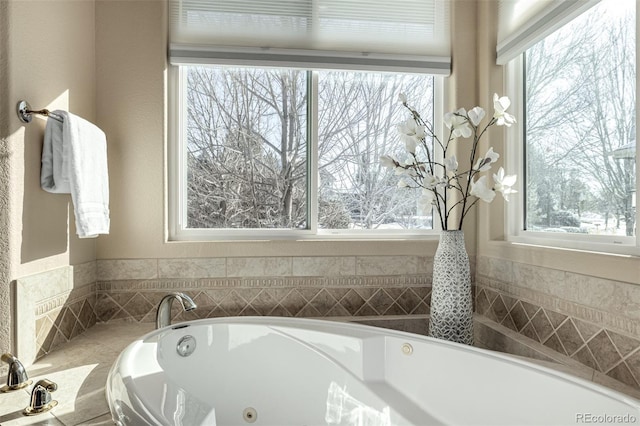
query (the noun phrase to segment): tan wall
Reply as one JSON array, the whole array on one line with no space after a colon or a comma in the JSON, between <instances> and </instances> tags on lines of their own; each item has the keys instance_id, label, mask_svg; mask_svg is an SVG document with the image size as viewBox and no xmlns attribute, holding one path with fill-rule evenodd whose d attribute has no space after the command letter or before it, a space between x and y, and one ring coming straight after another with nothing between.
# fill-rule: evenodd
<instances>
[{"instance_id":1,"label":"tan wall","mask_svg":"<svg viewBox=\"0 0 640 426\"><path fill-rule=\"evenodd\" d=\"M99 256L142 257L150 251L157 253L162 251L164 196L163 186L164 130L164 91L166 51L166 3L162 1L97 1L96 6L97 93L97 121L109 138L110 194L111 224L110 235L101 237L98 246Z\"/></svg>"},{"instance_id":2,"label":"tan wall","mask_svg":"<svg viewBox=\"0 0 640 426\"><path fill-rule=\"evenodd\" d=\"M477 63L477 52L475 47L476 33L476 17L478 6L475 1L457 0L452 8L452 75L446 79L446 85L444 107L444 111L454 111L462 107L469 110L478 104L489 111L488 105L479 103L477 94L478 80L476 75ZM475 255L477 243L476 235L477 207L466 216L464 224L465 241L469 254ZM464 160L470 157L471 144L469 139L458 139L459 146L453 146L457 158L461 170L468 170L472 166Z\"/></svg>"},{"instance_id":3,"label":"tan wall","mask_svg":"<svg viewBox=\"0 0 640 426\"><path fill-rule=\"evenodd\" d=\"M10 166L9 145L5 138L8 133L9 113L8 102L2 99L8 91L9 84L8 49L9 40L8 35L9 12L7 3L0 1L0 230L0 277L0 351L6 351L11 349L12 339L12 310L10 292L10 270L9 241L8 231L10 222L9 196L10 192Z\"/></svg>"},{"instance_id":4,"label":"tan wall","mask_svg":"<svg viewBox=\"0 0 640 426\"><path fill-rule=\"evenodd\" d=\"M69 195L49 194L40 189L39 181L41 152L45 120L36 117L31 124L20 123L15 112L15 106L20 99L27 100L33 108L66 109L92 121L95 117L94 1L15 1L1 1L0 42L3 57L0 78L1 99L0 146L2 169L0 177L1 242L0 301L1 305L0 350L11 350L9 294L10 280L61 266L95 260L95 240L80 240L76 237Z\"/></svg>"}]
</instances>

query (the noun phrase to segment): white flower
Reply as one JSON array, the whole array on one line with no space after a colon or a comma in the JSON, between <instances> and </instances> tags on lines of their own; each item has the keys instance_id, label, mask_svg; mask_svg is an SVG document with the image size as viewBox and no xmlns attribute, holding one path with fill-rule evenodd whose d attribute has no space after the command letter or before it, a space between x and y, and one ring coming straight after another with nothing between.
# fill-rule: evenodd
<instances>
[{"instance_id":1,"label":"white flower","mask_svg":"<svg viewBox=\"0 0 640 426\"><path fill-rule=\"evenodd\" d=\"M431 210L435 200L435 195L432 190L422 189L421 197L417 200L417 204L418 212L422 214L427 214L431 213Z\"/></svg>"},{"instance_id":2,"label":"white flower","mask_svg":"<svg viewBox=\"0 0 640 426\"><path fill-rule=\"evenodd\" d=\"M505 201L509 201L508 198L509 194L518 192L511 187L516 183L517 175L506 175L504 170L501 166L497 173L493 175L495 187L495 191L501 192Z\"/></svg>"},{"instance_id":3,"label":"white flower","mask_svg":"<svg viewBox=\"0 0 640 426\"><path fill-rule=\"evenodd\" d=\"M421 138L425 136L425 131L423 127L418 124L414 118L410 118L400 123L399 123L397 127L399 132L403 135L414 137Z\"/></svg>"},{"instance_id":4,"label":"white flower","mask_svg":"<svg viewBox=\"0 0 640 426\"><path fill-rule=\"evenodd\" d=\"M487 152L484 157L479 159L474 167L474 169L481 172L489 170L491 168L491 164L495 162L499 159L500 155L494 152L492 146Z\"/></svg>"},{"instance_id":5,"label":"white flower","mask_svg":"<svg viewBox=\"0 0 640 426\"><path fill-rule=\"evenodd\" d=\"M471 182L471 187L470 194L488 203L492 202L495 196L495 192L490 188L486 184L486 176L481 176L477 181L473 180Z\"/></svg>"},{"instance_id":6,"label":"white flower","mask_svg":"<svg viewBox=\"0 0 640 426\"><path fill-rule=\"evenodd\" d=\"M494 100L494 117L498 126L504 125L508 127L512 124L516 122L515 117L507 112L506 114L506 109L510 106L510 102L509 98L505 96L499 98L498 94L494 93L493 102Z\"/></svg>"},{"instance_id":7,"label":"white flower","mask_svg":"<svg viewBox=\"0 0 640 426\"><path fill-rule=\"evenodd\" d=\"M415 153L417 146L417 140L413 137L406 137L404 138L405 146L406 150L410 153L415 154Z\"/></svg>"},{"instance_id":8,"label":"white flower","mask_svg":"<svg viewBox=\"0 0 640 426\"><path fill-rule=\"evenodd\" d=\"M490 159L491 163L493 163L497 161L499 159L500 155L500 154L494 152L492 147L491 146L485 155L485 159L486 158Z\"/></svg>"},{"instance_id":9,"label":"white flower","mask_svg":"<svg viewBox=\"0 0 640 426\"><path fill-rule=\"evenodd\" d=\"M451 129L453 137L461 137L467 138L471 136L472 132L471 128L468 121L466 117L467 114L465 108L461 108L454 112L445 113L443 117L444 122L448 129Z\"/></svg>"},{"instance_id":10,"label":"white flower","mask_svg":"<svg viewBox=\"0 0 640 426\"><path fill-rule=\"evenodd\" d=\"M477 127L482 120L485 116L485 112L483 108L476 106L468 112L468 115L469 119L473 125Z\"/></svg>"},{"instance_id":11,"label":"white flower","mask_svg":"<svg viewBox=\"0 0 640 426\"><path fill-rule=\"evenodd\" d=\"M422 186L427 189L429 189L429 190L434 188L440 183L440 179L433 175L429 173L426 173L422 181Z\"/></svg>"},{"instance_id":12,"label":"white flower","mask_svg":"<svg viewBox=\"0 0 640 426\"><path fill-rule=\"evenodd\" d=\"M458 167L458 163L455 155L452 155L444 160L443 163L447 171L453 172L457 171Z\"/></svg>"},{"instance_id":13,"label":"white flower","mask_svg":"<svg viewBox=\"0 0 640 426\"><path fill-rule=\"evenodd\" d=\"M507 175L501 166L493 176L492 182L487 173L479 173L489 171L501 156L490 147L482 157L477 146L486 130L493 125L510 126L516 122L515 117L505 111L511 106L508 97L500 97L494 93L494 113L485 128L480 127L490 113L477 106L468 111L463 108L444 114L443 121L450 131L449 137L443 140L431 132L433 123L428 123L422 119L414 109L408 106L406 93L399 93L398 100L410 113L409 118L396 125L400 138L406 149L405 153L399 157L384 156L380 158L381 166L395 171L398 181L396 185L400 188L421 189L416 198L418 210L422 214L437 213L442 223L447 227L451 215L467 214L459 211L480 201L491 203L499 191L507 202L509 195L516 192L513 188L516 182L516 175ZM471 163L470 167L459 164L455 155L445 156L440 158L434 157L426 137L446 153L454 138L472 138L472 150L476 163ZM444 201L451 192L455 196L453 205L444 205ZM426 151L424 160L422 154L422 150ZM473 202L467 205L467 198ZM434 213L434 205L439 208Z\"/></svg>"},{"instance_id":14,"label":"white flower","mask_svg":"<svg viewBox=\"0 0 640 426\"><path fill-rule=\"evenodd\" d=\"M396 164L393 158L389 156L381 156L380 159L380 163L382 167L386 168L391 169L395 168Z\"/></svg>"},{"instance_id":15,"label":"white flower","mask_svg":"<svg viewBox=\"0 0 640 426\"><path fill-rule=\"evenodd\" d=\"M397 125L397 128L408 152L415 153L415 151L418 141L422 140L426 135L424 127L419 125L412 117L402 122Z\"/></svg>"}]
</instances>

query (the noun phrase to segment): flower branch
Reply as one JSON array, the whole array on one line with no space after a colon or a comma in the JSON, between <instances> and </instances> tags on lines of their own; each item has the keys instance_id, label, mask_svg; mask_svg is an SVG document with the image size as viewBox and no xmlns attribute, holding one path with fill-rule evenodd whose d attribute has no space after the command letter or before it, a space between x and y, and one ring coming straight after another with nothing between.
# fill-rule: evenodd
<instances>
[{"instance_id":1,"label":"flower branch","mask_svg":"<svg viewBox=\"0 0 640 426\"><path fill-rule=\"evenodd\" d=\"M408 105L406 95L400 93L399 100L410 113L410 117L397 125L397 129L409 155L409 161L403 163L388 155L382 156L380 160L382 166L394 170L396 175L402 176L398 183L398 187L404 189L422 189L418 204L420 211L436 210L442 229L449 230L449 218L459 210L459 221L455 229L462 229L464 219L473 206L479 201L492 202L496 192L500 192L507 202L509 194L517 192L512 188L516 181L516 175L506 175L502 166L493 176L493 187L488 184L486 175L478 176L482 173L489 171L500 156L490 148L483 157L477 158L479 141L491 126L510 126L516 122L514 117L506 111L510 104L509 98L493 94L494 114L483 128L481 124L486 115L485 110L477 106L468 111L463 108L444 114L443 122L450 131L444 144L435 132L433 124L423 119L417 111ZM458 171L459 164L455 155L447 156L451 142L459 138L472 139L469 161L470 168L465 171ZM434 153L429 141L438 146L445 158L441 161L436 161ZM457 200L450 192L459 194ZM409 178L413 185L407 183L405 178ZM417 150L420 146L422 153Z\"/></svg>"}]
</instances>

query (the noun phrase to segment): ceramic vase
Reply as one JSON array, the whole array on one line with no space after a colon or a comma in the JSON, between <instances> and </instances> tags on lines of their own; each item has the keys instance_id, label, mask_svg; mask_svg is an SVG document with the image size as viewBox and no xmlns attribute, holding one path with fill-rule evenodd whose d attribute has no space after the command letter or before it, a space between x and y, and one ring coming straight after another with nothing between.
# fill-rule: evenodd
<instances>
[{"instance_id":1,"label":"ceramic vase","mask_svg":"<svg viewBox=\"0 0 640 426\"><path fill-rule=\"evenodd\" d=\"M438 247L434 257L429 335L436 338L469 345L473 345L473 314L469 259L465 247L463 231L442 231Z\"/></svg>"}]
</instances>

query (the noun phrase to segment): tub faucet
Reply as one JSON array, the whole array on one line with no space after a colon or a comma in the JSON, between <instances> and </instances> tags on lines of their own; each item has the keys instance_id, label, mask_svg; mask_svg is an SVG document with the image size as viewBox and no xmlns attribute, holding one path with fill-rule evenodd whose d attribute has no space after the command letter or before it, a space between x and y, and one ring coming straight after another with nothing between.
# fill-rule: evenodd
<instances>
[{"instance_id":1,"label":"tub faucet","mask_svg":"<svg viewBox=\"0 0 640 426\"><path fill-rule=\"evenodd\" d=\"M189 311L194 310L197 306L191 298L185 294L180 292L174 292L163 297L158 307L156 317L156 328L158 329L167 326L171 324L171 309L173 300L176 299L180 302L184 311Z\"/></svg>"},{"instance_id":2,"label":"tub faucet","mask_svg":"<svg viewBox=\"0 0 640 426\"><path fill-rule=\"evenodd\" d=\"M30 405L23 410L23 414L29 416L46 412L58 405L58 401L52 400L50 393L57 390L57 384L47 379L42 379L36 383L31 392Z\"/></svg>"},{"instance_id":3,"label":"tub faucet","mask_svg":"<svg viewBox=\"0 0 640 426\"><path fill-rule=\"evenodd\" d=\"M23 365L16 357L9 353L5 353L0 358L4 362L9 363L9 368L6 385L0 388L0 392L7 392L23 388L31 384L33 382L28 379L27 373Z\"/></svg>"}]
</instances>

